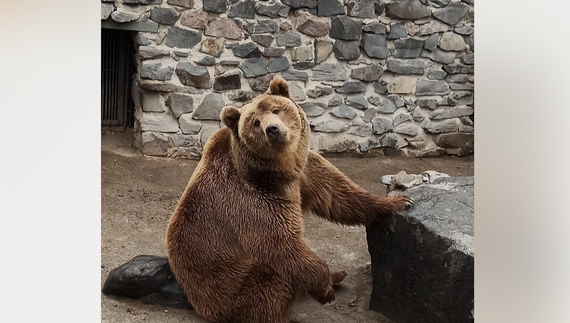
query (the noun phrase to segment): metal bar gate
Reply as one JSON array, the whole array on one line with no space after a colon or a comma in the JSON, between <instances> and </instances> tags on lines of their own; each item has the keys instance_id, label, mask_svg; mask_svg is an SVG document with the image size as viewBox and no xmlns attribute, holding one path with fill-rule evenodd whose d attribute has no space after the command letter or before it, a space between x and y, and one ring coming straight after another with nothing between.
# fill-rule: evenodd
<instances>
[{"instance_id":1,"label":"metal bar gate","mask_svg":"<svg viewBox=\"0 0 570 323\"><path fill-rule=\"evenodd\" d=\"M134 55L133 42L130 32L121 30L109 29L101 29L101 95L101 127L113 130L123 130L127 127L132 127L134 121L133 112L133 101L131 95L131 87L132 75L134 72Z\"/></svg>"}]
</instances>

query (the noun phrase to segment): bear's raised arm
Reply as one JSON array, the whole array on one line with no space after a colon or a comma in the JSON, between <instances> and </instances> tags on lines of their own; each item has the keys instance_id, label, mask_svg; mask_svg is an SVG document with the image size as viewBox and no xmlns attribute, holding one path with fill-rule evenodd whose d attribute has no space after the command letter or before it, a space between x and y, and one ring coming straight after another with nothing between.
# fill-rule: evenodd
<instances>
[{"instance_id":1,"label":"bear's raised arm","mask_svg":"<svg viewBox=\"0 0 570 323\"><path fill-rule=\"evenodd\" d=\"M392 213L401 212L413 204L413 200L405 195L386 197L375 196L363 189L347 177L323 157L310 150L304 175L301 182L302 211L311 212L318 216L333 222L348 225L367 225L372 223L380 217Z\"/></svg>"}]
</instances>

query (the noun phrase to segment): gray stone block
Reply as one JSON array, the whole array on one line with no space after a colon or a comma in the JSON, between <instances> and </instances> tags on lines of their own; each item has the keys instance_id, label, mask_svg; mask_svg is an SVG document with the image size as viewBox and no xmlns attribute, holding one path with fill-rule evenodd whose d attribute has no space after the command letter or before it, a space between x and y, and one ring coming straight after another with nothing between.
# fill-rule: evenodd
<instances>
[{"instance_id":1,"label":"gray stone block","mask_svg":"<svg viewBox=\"0 0 570 323\"><path fill-rule=\"evenodd\" d=\"M193 111L193 99L191 95L180 93L172 93L165 102L169 106L175 117L179 117L183 114L189 113Z\"/></svg>"},{"instance_id":2,"label":"gray stone block","mask_svg":"<svg viewBox=\"0 0 570 323\"><path fill-rule=\"evenodd\" d=\"M268 47L263 49L263 56L268 57L278 57L282 56L286 49L287 48L281 47Z\"/></svg>"},{"instance_id":3,"label":"gray stone block","mask_svg":"<svg viewBox=\"0 0 570 323\"><path fill-rule=\"evenodd\" d=\"M198 107L194 113L192 118L196 120L220 120L220 114L221 110L225 105L224 99L220 93L213 93L207 94L203 101Z\"/></svg>"},{"instance_id":4,"label":"gray stone block","mask_svg":"<svg viewBox=\"0 0 570 323\"><path fill-rule=\"evenodd\" d=\"M365 52L369 57L374 58L384 59L388 57L389 53L387 43L386 35L372 34L366 34L366 33L362 35L361 45Z\"/></svg>"},{"instance_id":5,"label":"gray stone block","mask_svg":"<svg viewBox=\"0 0 570 323\"><path fill-rule=\"evenodd\" d=\"M227 9L226 0L205 0L207 1L203 1L203 10L208 12L217 13L223 13L227 11Z\"/></svg>"},{"instance_id":6,"label":"gray stone block","mask_svg":"<svg viewBox=\"0 0 570 323\"><path fill-rule=\"evenodd\" d=\"M336 59L343 60L352 60L356 59L360 57L360 42L357 40L352 41L336 40L333 46L332 50Z\"/></svg>"},{"instance_id":7,"label":"gray stone block","mask_svg":"<svg viewBox=\"0 0 570 323\"><path fill-rule=\"evenodd\" d=\"M312 37L321 37L327 35L331 27L331 23L330 19L326 18L321 18L313 16L309 14L300 14L297 18L297 31Z\"/></svg>"},{"instance_id":8,"label":"gray stone block","mask_svg":"<svg viewBox=\"0 0 570 323\"><path fill-rule=\"evenodd\" d=\"M372 22L372 23L367 24L362 27L363 32L367 32L377 34L386 34L386 28L384 24L376 22Z\"/></svg>"},{"instance_id":9,"label":"gray stone block","mask_svg":"<svg viewBox=\"0 0 570 323\"><path fill-rule=\"evenodd\" d=\"M241 88L240 73L238 72L234 73L220 76L215 78L213 89L216 90L224 90L239 89Z\"/></svg>"},{"instance_id":10,"label":"gray stone block","mask_svg":"<svg viewBox=\"0 0 570 323\"><path fill-rule=\"evenodd\" d=\"M237 17L247 19L254 19L255 17L255 1L249 0L230 5L229 11L227 16L230 18Z\"/></svg>"},{"instance_id":11,"label":"gray stone block","mask_svg":"<svg viewBox=\"0 0 570 323\"><path fill-rule=\"evenodd\" d=\"M177 11L171 8L154 7L151 11L150 14L150 19L160 24L167 25L174 25L175 23L178 19L180 15Z\"/></svg>"},{"instance_id":12,"label":"gray stone block","mask_svg":"<svg viewBox=\"0 0 570 323\"><path fill-rule=\"evenodd\" d=\"M358 147L361 152L365 152L371 149L378 148L388 148L399 149L404 147L409 144L399 135L394 133L386 133L381 136L370 138L366 141L358 145Z\"/></svg>"},{"instance_id":13,"label":"gray stone block","mask_svg":"<svg viewBox=\"0 0 570 323\"><path fill-rule=\"evenodd\" d=\"M362 25L361 21L344 16L332 18L331 24L331 28L328 35L332 38L344 40L359 40L362 33Z\"/></svg>"},{"instance_id":14,"label":"gray stone block","mask_svg":"<svg viewBox=\"0 0 570 323\"><path fill-rule=\"evenodd\" d=\"M393 124L392 120L384 118L374 118L372 120L373 134L380 135L388 132L392 132L393 130Z\"/></svg>"},{"instance_id":15,"label":"gray stone block","mask_svg":"<svg viewBox=\"0 0 570 323\"><path fill-rule=\"evenodd\" d=\"M323 106L322 107L320 103L312 102L303 102L305 103L300 103L299 105L305 113L307 117L314 117L322 115L324 113L326 106L327 105Z\"/></svg>"},{"instance_id":16,"label":"gray stone block","mask_svg":"<svg viewBox=\"0 0 570 323\"><path fill-rule=\"evenodd\" d=\"M374 1L370 0L349 0L347 4L348 15L353 17L364 18L371 18L375 17L375 11Z\"/></svg>"},{"instance_id":17,"label":"gray stone block","mask_svg":"<svg viewBox=\"0 0 570 323\"><path fill-rule=\"evenodd\" d=\"M346 131L349 127L349 124L346 123L341 121L335 120L325 120L323 121L317 122L313 124L312 122L311 125L311 129L316 132L335 133L342 132Z\"/></svg>"},{"instance_id":18,"label":"gray stone block","mask_svg":"<svg viewBox=\"0 0 570 323\"><path fill-rule=\"evenodd\" d=\"M416 95L420 96L425 95L443 95L449 93L449 85L445 81L437 80L429 80L421 79L417 81L416 90Z\"/></svg>"},{"instance_id":19,"label":"gray stone block","mask_svg":"<svg viewBox=\"0 0 570 323\"><path fill-rule=\"evenodd\" d=\"M370 303L370 309L380 312L396 322L418 322L433 323L452 322L456 323L473 322L474 270L473 206L474 184L473 177L441 177L432 183L406 189L406 193L416 201L416 206L402 214L394 214L384 218L367 228L367 236L368 246L371 257L373 286Z\"/></svg>"},{"instance_id":20,"label":"gray stone block","mask_svg":"<svg viewBox=\"0 0 570 323\"><path fill-rule=\"evenodd\" d=\"M394 45L395 49L394 57L401 58L415 58L419 57L423 47L424 41L420 39L411 38L407 39L399 39L394 41Z\"/></svg>"},{"instance_id":21,"label":"gray stone block","mask_svg":"<svg viewBox=\"0 0 570 323\"><path fill-rule=\"evenodd\" d=\"M297 47L301 45L301 36L299 33L292 31L288 31L280 33L276 37L276 41L278 46L291 47Z\"/></svg>"},{"instance_id":22,"label":"gray stone block","mask_svg":"<svg viewBox=\"0 0 570 323\"><path fill-rule=\"evenodd\" d=\"M143 63L141 70L141 78L143 78L162 81L171 80L172 75L175 69L169 66L163 67L161 62L153 64L147 64Z\"/></svg>"},{"instance_id":23,"label":"gray stone block","mask_svg":"<svg viewBox=\"0 0 570 323\"><path fill-rule=\"evenodd\" d=\"M408 75L417 74L422 75L425 73L425 69L434 64L428 64L428 62L424 60L420 59L410 59L402 60L389 58L387 61L387 70L397 74Z\"/></svg>"},{"instance_id":24,"label":"gray stone block","mask_svg":"<svg viewBox=\"0 0 570 323\"><path fill-rule=\"evenodd\" d=\"M431 16L431 11L428 7L424 5L418 0L408 0L404 1L395 1L391 2L386 5L386 15L389 17L401 19L412 20L424 18Z\"/></svg>"},{"instance_id":25,"label":"gray stone block","mask_svg":"<svg viewBox=\"0 0 570 323\"><path fill-rule=\"evenodd\" d=\"M193 4L194 6L194 1L192 0L167 0L167 3L173 5L179 6L187 8L192 8Z\"/></svg>"},{"instance_id":26,"label":"gray stone block","mask_svg":"<svg viewBox=\"0 0 570 323\"><path fill-rule=\"evenodd\" d=\"M364 110L368 109L368 102L364 96L363 94L359 93L357 94L349 94L345 99L345 103L350 106L360 110Z\"/></svg>"},{"instance_id":27,"label":"gray stone block","mask_svg":"<svg viewBox=\"0 0 570 323\"><path fill-rule=\"evenodd\" d=\"M243 72L245 77L247 78L259 76L267 74L267 64L266 59L259 57L261 58L254 58L246 59L239 67Z\"/></svg>"},{"instance_id":28,"label":"gray stone block","mask_svg":"<svg viewBox=\"0 0 570 323\"><path fill-rule=\"evenodd\" d=\"M170 47L187 48L192 48L201 41L202 37L202 31L195 31L174 26L169 28L168 34L166 36L166 40L165 44Z\"/></svg>"},{"instance_id":29,"label":"gray stone block","mask_svg":"<svg viewBox=\"0 0 570 323\"><path fill-rule=\"evenodd\" d=\"M341 86L342 87L336 89L337 94L338 93L361 93L366 91L367 85L366 83L357 81L352 81L354 82L347 82Z\"/></svg>"},{"instance_id":30,"label":"gray stone block","mask_svg":"<svg viewBox=\"0 0 570 323\"><path fill-rule=\"evenodd\" d=\"M292 8L316 8L317 6L317 0L281 0L282 3Z\"/></svg>"},{"instance_id":31,"label":"gray stone block","mask_svg":"<svg viewBox=\"0 0 570 323\"><path fill-rule=\"evenodd\" d=\"M438 19L449 25L454 26L462 19L466 16L469 11L469 6L463 3L459 2L452 2L445 7L434 12L433 16Z\"/></svg>"},{"instance_id":32,"label":"gray stone block","mask_svg":"<svg viewBox=\"0 0 570 323\"><path fill-rule=\"evenodd\" d=\"M345 6L338 0L318 0L317 3L318 4L317 9L317 13L319 17L328 17L337 15L341 15L345 14Z\"/></svg>"},{"instance_id":33,"label":"gray stone block","mask_svg":"<svg viewBox=\"0 0 570 323\"><path fill-rule=\"evenodd\" d=\"M206 67L199 66L195 66L188 62L179 62L176 67L176 73L182 84L189 86L192 86L196 88L202 88L204 89L211 88L210 79L210 75Z\"/></svg>"},{"instance_id":34,"label":"gray stone block","mask_svg":"<svg viewBox=\"0 0 570 323\"><path fill-rule=\"evenodd\" d=\"M270 73L278 72L286 70L290 67L290 64L287 58L288 57L278 57L276 58L275 58L270 61L269 62L267 66L267 71Z\"/></svg>"},{"instance_id":35,"label":"gray stone block","mask_svg":"<svg viewBox=\"0 0 570 323\"><path fill-rule=\"evenodd\" d=\"M309 77L308 78L308 73L299 71L288 70L282 72L281 75L282 78L288 81L307 81Z\"/></svg>"},{"instance_id":36,"label":"gray stone block","mask_svg":"<svg viewBox=\"0 0 570 323\"><path fill-rule=\"evenodd\" d=\"M357 116L356 112L346 105L342 104L332 109L329 113L339 118L343 118L351 120L355 118Z\"/></svg>"},{"instance_id":37,"label":"gray stone block","mask_svg":"<svg viewBox=\"0 0 570 323\"><path fill-rule=\"evenodd\" d=\"M232 48L233 54L238 57L244 58L248 58L261 57L261 52L255 43L251 42L241 44L237 46Z\"/></svg>"},{"instance_id":38,"label":"gray stone block","mask_svg":"<svg viewBox=\"0 0 570 323\"><path fill-rule=\"evenodd\" d=\"M404 22L397 22L393 24L392 23L389 34L387 35L387 39L392 40L402 38L407 36L407 32L406 27Z\"/></svg>"},{"instance_id":39,"label":"gray stone block","mask_svg":"<svg viewBox=\"0 0 570 323\"><path fill-rule=\"evenodd\" d=\"M248 23L244 28L248 33L253 34L273 33L277 31L279 27L278 28L278 24L274 21L270 20L258 20L252 23Z\"/></svg>"},{"instance_id":40,"label":"gray stone block","mask_svg":"<svg viewBox=\"0 0 570 323\"><path fill-rule=\"evenodd\" d=\"M251 36L251 39L255 42L265 47L270 47L274 39L274 36L272 35L268 35L256 34Z\"/></svg>"},{"instance_id":41,"label":"gray stone block","mask_svg":"<svg viewBox=\"0 0 570 323\"><path fill-rule=\"evenodd\" d=\"M324 81L347 81L348 75L346 68L337 64L329 63L322 63L312 68L312 75L311 79L315 80Z\"/></svg>"},{"instance_id":42,"label":"gray stone block","mask_svg":"<svg viewBox=\"0 0 570 323\"><path fill-rule=\"evenodd\" d=\"M384 71L380 65L376 64L371 64L373 65L353 69L351 72L351 77L358 80L368 82L372 82L378 80L382 75Z\"/></svg>"},{"instance_id":43,"label":"gray stone block","mask_svg":"<svg viewBox=\"0 0 570 323\"><path fill-rule=\"evenodd\" d=\"M287 17L289 13L290 7L282 4L280 3L274 3L272 4L266 5L262 4L258 4L255 9L257 14L262 15L268 16L273 18L282 17Z\"/></svg>"}]
</instances>

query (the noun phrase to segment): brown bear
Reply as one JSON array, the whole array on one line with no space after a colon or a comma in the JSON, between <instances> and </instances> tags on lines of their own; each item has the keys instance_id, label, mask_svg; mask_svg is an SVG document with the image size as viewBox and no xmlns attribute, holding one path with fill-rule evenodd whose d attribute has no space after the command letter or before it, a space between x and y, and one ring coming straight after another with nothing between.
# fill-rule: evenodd
<instances>
[{"instance_id":1,"label":"brown bear","mask_svg":"<svg viewBox=\"0 0 570 323\"><path fill-rule=\"evenodd\" d=\"M226 126L214 133L205 145L202 158L192 176L169 223L166 240L170 265L174 274L197 313L207 319L216 322L288 322L291 305L296 295L308 294L323 304L335 299L333 287L345 277L345 272L331 273L327 265L304 243L302 212L310 212L336 223L352 225L366 225L392 212L401 212L414 202L407 196L377 197L363 190L322 157L308 149L310 130L304 111L290 98L287 82L274 77L267 92L241 108L223 107L220 118Z\"/></svg>"}]
</instances>

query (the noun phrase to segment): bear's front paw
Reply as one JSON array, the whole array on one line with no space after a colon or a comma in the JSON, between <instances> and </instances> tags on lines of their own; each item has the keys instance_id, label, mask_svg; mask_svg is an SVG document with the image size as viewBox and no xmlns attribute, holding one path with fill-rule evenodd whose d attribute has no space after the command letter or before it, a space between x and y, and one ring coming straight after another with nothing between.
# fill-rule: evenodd
<instances>
[{"instance_id":1,"label":"bear's front paw","mask_svg":"<svg viewBox=\"0 0 570 323\"><path fill-rule=\"evenodd\" d=\"M390 196L385 198L385 201L390 204L391 211L395 213L399 213L404 211L410 208L414 205L415 205L415 200L414 200L410 197L406 195L398 195L394 196Z\"/></svg>"},{"instance_id":2,"label":"bear's front paw","mask_svg":"<svg viewBox=\"0 0 570 323\"><path fill-rule=\"evenodd\" d=\"M331 273L331 278L333 285L338 285L347 275L346 271L343 271L339 272L335 272Z\"/></svg>"}]
</instances>

